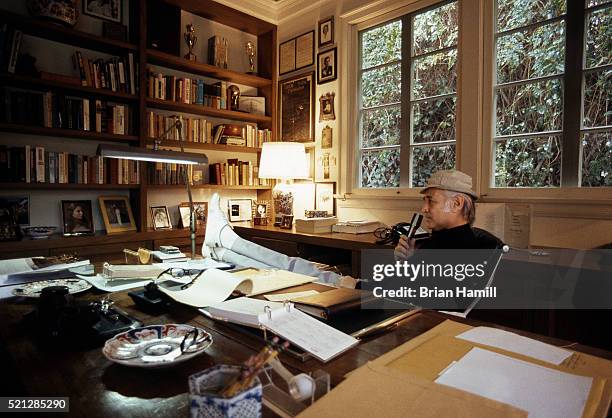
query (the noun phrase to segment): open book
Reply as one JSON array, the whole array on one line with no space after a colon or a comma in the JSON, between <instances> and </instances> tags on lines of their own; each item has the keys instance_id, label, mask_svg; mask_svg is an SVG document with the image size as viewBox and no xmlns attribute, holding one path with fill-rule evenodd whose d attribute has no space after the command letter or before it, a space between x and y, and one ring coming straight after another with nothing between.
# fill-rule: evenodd
<instances>
[{"instance_id":1,"label":"open book","mask_svg":"<svg viewBox=\"0 0 612 418\"><path fill-rule=\"evenodd\" d=\"M51 257L37 257L2 260L0 262L0 278L7 279L26 279L36 277L45 274L45 279L54 278L49 276L60 274L65 274L69 269L91 264L88 260L84 260L69 256L53 256Z\"/></svg>"},{"instance_id":2,"label":"open book","mask_svg":"<svg viewBox=\"0 0 612 418\"><path fill-rule=\"evenodd\" d=\"M283 307L283 303L245 297L240 297L227 300L206 308L200 309L202 313L215 319L258 328L260 324L258 316L266 311L266 307L275 310Z\"/></svg>"},{"instance_id":3,"label":"open book","mask_svg":"<svg viewBox=\"0 0 612 418\"><path fill-rule=\"evenodd\" d=\"M234 292L247 296L251 296L270 292L307 283L313 282L316 278L282 270L263 270L249 269L234 273L230 273L215 269L208 269L190 287L184 290L172 290L161 288L159 289L177 302L196 307L209 307L225 300Z\"/></svg>"}]
</instances>

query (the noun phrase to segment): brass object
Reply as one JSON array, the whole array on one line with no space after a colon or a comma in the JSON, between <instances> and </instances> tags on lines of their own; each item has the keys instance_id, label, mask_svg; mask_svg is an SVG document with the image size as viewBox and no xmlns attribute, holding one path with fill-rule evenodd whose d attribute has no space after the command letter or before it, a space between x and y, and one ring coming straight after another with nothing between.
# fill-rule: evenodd
<instances>
[{"instance_id":1,"label":"brass object","mask_svg":"<svg viewBox=\"0 0 612 418\"><path fill-rule=\"evenodd\" d=\"M235 85L231 84L227 89L227 94L229 102L229 109L235 111L239 110L240 89Z\"/></svg>"},{"instance_id":2,"label":"brass object","mask_svg":"<svg viewBox=\"0 0 612 418\"><path fill-rule=\"evenodd\" d=\"M256 47L254 43L250 41L249 40L246 44L246 51L249 61L250 69L251 70L246 73L251 74L255 74L255 65Z\"/></svg>"},{"instance_id":3,"label":"brass object","mask_svg":"<svg viewBox=\"0 0 612 418\"><path fill-rule=\"evenodd\" d=\"M195 30L193 24L186 24L186 31L184 34L184 39L187 45L188 49L188 53L183 57L191 61L197 61L197 57L192 51L196 43L198 38L195 34Z\"/></svg>"},{"instance_id":4,"label":"brass object","mask_svg":"<svg viewBox=\"0 0 612 418\"><path fill-rule=\"evenodd\" d=\"M123 251L125 256L126 264L152 264L151 252L147 249L143 248L139 248L137 252L129 249L124 249Z\"/></svg>"}]
</instances>

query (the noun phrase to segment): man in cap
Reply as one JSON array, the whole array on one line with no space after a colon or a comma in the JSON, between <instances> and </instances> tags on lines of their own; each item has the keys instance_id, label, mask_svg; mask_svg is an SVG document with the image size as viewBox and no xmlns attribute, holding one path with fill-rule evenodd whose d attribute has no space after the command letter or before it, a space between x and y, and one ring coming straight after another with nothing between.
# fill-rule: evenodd
<instances>
[{"instance_id":1,"label":"man in cap","mask_svg":"<svg viewBox=\"0 0 612 418\"><path fill-rule=\"evenodd\" d=\"M417 244L415 240L402 236L395 250L395 257L401 259L408 259L413 253L415 248L424 249L491 249L496 247L499 242L495 237L481 230L476 230L472 227L475 217L475 201L479 195L472 189L472 177L458 170L441 170L436 172L430 177L426 186L420 193L424 195L424 203L421 211L424 217L423 225L432 231L430 238L422 241Z\"/></svg>"}]
</instances>

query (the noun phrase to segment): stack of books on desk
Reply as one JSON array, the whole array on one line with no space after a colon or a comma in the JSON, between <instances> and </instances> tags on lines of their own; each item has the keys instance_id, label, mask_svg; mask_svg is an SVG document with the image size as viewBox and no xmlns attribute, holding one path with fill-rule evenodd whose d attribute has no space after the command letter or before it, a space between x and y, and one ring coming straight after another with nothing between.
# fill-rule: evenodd
<instances>
[{"instance_id":1,"label":"stack of books on desk","mask_svg":"<svg viewBox=\"0 0 612 418\"><path fill-rule=\"evenodd\" d=\"M155 259L162 263L176 262L183 261L187 261L188 257L182 252L168 254L161 251L151 251L151 253Z\"/></svg>"},{"instance_id":2,"label":"stack of books on desk","mask_svg":"<svg viewBox=\"0 0 612 418\"><path fill-rule=\"evenodd\" d=\"M333 232L346 233L358 234L363 233L369 233L374 231L380 226L380 222L376 221L358 220L356 221L347 221L336 223L332 228Z\"/></svg>"},{"instance_id":3,"label":"stack of books on desk","mask_svg":"<svg viewBox=\"0 0 612 418\"><path fill-rule=\"evenodd\" d=\"M301 219L296 219L295 224L296 232L309 233L327 233L332 232L332 226L337 223L338 219L334 216L330 217L313 218Z\"/></svg>"}]
</instances>

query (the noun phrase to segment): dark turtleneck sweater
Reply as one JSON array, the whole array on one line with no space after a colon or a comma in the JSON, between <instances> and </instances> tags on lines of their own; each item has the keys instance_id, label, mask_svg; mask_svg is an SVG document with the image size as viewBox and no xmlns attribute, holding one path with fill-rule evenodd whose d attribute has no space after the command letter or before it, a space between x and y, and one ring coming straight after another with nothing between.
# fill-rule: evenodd
<instances>
[{"instance_id":1,"label":"dark turtleneck sweater","mask_svg":"<svg viewBox=\"0 0 612 418\"><path fill-rule=\"evenodd\" d=\"M486 233L481 233L477 234L470 224L466 224L448 229L433 231L430 237L423 240L417 241L417 249L492 249L496 247L497 241L493 235Z\"/></svg>"}]
</instances>

